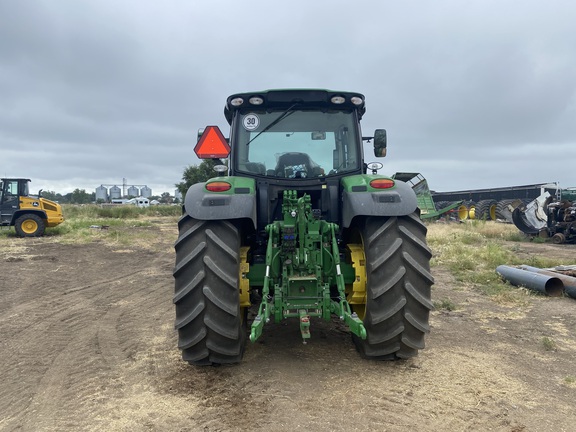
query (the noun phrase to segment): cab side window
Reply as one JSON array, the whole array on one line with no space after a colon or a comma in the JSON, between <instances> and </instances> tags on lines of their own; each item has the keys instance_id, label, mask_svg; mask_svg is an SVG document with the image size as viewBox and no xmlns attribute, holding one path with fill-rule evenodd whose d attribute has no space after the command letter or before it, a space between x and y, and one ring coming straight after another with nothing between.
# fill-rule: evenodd
<instances>
[{"instance_id":1,"label":"cab side window","mask_svg":"<svg viewBox=\"0 0 576 432\"><path fill-rule=\"evenodd\" d=\"M4 186L3 190L4 194L2 202L7 203L17 200L18 196L18 182L16 181L8 181Z\"/></svg>"}]
</instances>

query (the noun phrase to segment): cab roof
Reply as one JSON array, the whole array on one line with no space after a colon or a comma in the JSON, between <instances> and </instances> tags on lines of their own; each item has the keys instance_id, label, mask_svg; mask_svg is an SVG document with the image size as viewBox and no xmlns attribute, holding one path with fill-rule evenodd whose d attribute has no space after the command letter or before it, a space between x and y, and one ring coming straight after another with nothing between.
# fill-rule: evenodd
<instances>
[{"instance_id":1,"label":"cab roof","mask_svg":"<svg viewBox=\"0 0 576 432\"><path fill-rule=\"evenodd\" d=\"M325 109L330 108L335 109L356 110L360 120L365 111L365 96L359 93L321 89L274 89L270 90L233 94L227 98L224 114L230 125L235 111L250 109L264 109L268 108L283 109L287 109L295 105L294 108L321 109Z\"/></svg>"}]
</instances>

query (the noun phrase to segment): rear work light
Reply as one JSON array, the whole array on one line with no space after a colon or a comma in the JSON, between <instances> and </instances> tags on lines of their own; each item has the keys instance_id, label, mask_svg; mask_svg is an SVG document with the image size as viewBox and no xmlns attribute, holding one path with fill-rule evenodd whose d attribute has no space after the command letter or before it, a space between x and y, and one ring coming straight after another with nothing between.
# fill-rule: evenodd
<instances>
[{"instance_id":1,"label":"rear work light","mask_svg":"<svg viewBox=\"0 0 576 432\"><path fill-rule=\"evenodd\" d=\"M395 186L395 182L393 180L389 179L375 179L370 182L370 186L373 188L378 189L387 189L391 188Z\"/></svg>"},{"instance_id":2,"label":"rear work light","mask_svg":"<svg viewBox=\"0 0 576 432\"><path fill-rule=\"evenodd\" d=\"M223 192L227 191L231 189L231 184L227 182L219 181L209 183L205 185L206 189L211 192Z\"/></svg>"},{"instance_id":3,"label":"rear work light","mask_svg":"<svg viewBox=\"0 0 576 432\"><path fill-rule=\"evenodd\" d=\"M351 98L351 101L353 104L358 106L362 104L362 98L355 96Z\"/></svg>"},{"instance_id":4,"label":"rear work light","mask_svg":"<svg viewBox=\"0 0 576 432\"><path fill-rule=\"evenodd\" d=\"M235 98L230 101L231 105L235 106L236 107L241 105L245 102L244 101L242 98L238 97L236 98Z\"/></svg>"},{"instance_id":5,"label":"rear work light","mask_svg":"<svg viewBox=\"0 0 576 432\"><path fill-rule=\"evenodd\" d=\"M249 101L252 105L259 105L263 104L264 101L263 98L256 96L254 96L250 98Z\"/></svg>"},{"instance_id":6,"label":"rear work light","mask_svg":"<svg viewBox=\"0 0 576 432\"><path fill-rule=\"evenodd\" d=\"M341 96L334 96L331 98L331 102L335 104L343 104L345 102L345 98Z\"/></svg>"}]
</instances>

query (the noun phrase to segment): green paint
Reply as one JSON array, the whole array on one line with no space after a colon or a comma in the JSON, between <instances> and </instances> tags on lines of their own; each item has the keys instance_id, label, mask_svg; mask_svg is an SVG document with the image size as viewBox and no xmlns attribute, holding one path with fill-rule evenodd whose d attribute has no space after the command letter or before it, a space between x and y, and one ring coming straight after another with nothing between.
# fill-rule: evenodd
<instances>
[{"instance_id":1,"label":"green paint","mask_svg":"<svg viewBox=\"0 0 576 432\"><path fill-rule=\"evenodd\" d=\"M269 224L266 228L268 236L265 265L251 268L248 276L252 285L262 280L262 300L256 317L251 328L250 341L255 342L262 333L264 326L273 316L275 323L287 318L299 318L302 337L307 340L310 336L310 317L318 317L328 321L334 313L349 326L352 332L362 338L366 338L366 331L361 320L352 312L346 299L345 284L354 281L354 270L351 265L341 263L336 235L338 225L319 219L313 214L310 196L306 194L298 199L296 190L288 190L283 192L283 219Z\"/></svg>"}]
</instances>

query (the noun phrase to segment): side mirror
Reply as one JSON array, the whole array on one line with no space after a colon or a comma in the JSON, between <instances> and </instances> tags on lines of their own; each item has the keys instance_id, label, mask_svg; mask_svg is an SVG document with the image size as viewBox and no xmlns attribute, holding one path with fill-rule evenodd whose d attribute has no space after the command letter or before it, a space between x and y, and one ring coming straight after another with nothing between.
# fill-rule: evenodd
<instances>
[{"instance_id":1,"label":"side mirror","mask_svg":"<svg viewBox=\"0 0 576 432\"><path fill-rule=\"evenodd\" d=\"M387 140L386 129L376 129L374 133L373 143L374 149L374 157L385 157L386 155Z\"/></svg>"}]
</instances>

